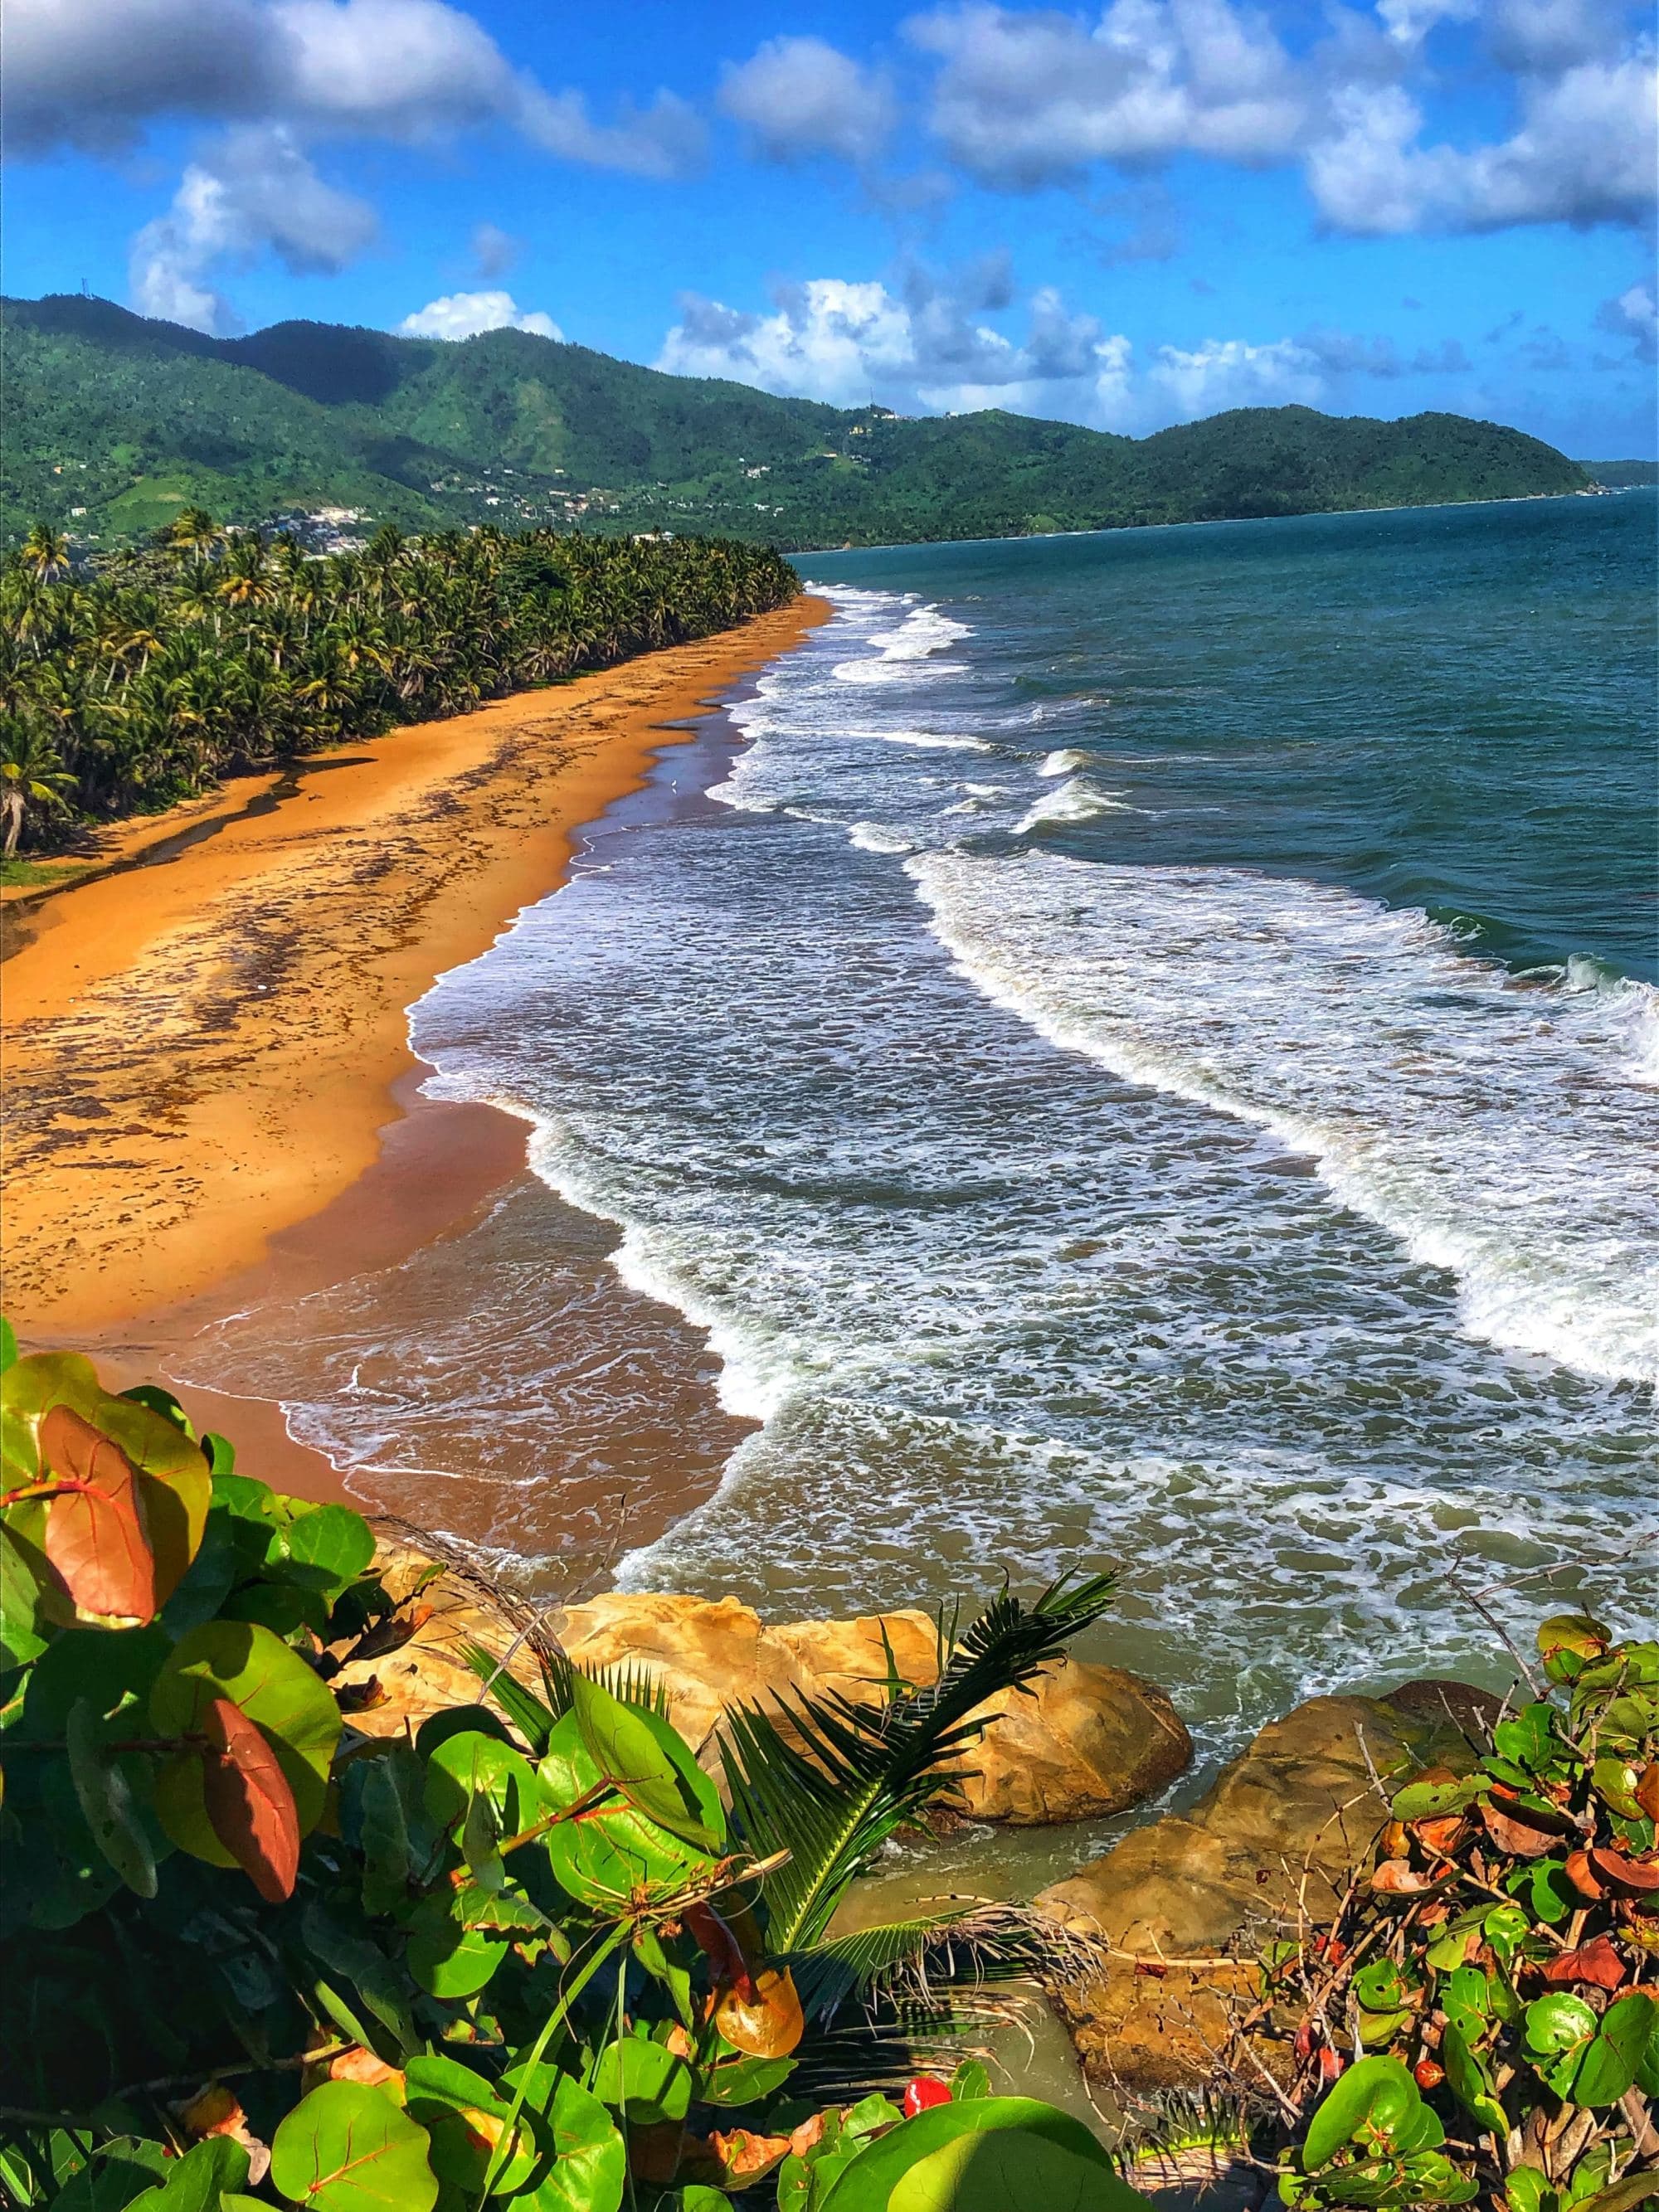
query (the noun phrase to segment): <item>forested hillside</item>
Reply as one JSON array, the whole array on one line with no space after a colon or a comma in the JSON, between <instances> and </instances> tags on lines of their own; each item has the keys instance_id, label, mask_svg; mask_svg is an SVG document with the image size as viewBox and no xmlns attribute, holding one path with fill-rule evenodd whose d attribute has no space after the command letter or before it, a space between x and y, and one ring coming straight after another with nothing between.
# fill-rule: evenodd
<instances>
[{"instance_id":1,"label":"forested hillside","mask_svg":"<svg viewBox=\"0 0 1659 2212\"><path fill-rule=\"evenodd\" d=\"M190 503L243 525L330 505L408 530L485 522L714 532L801 547L993 535L1558 493L1583 488L1585 471L1542 442L1504 427L1437 413L1393 422L1326 416L1304 407L1236 410L1138 441L995 410L944 418L901 419L879 408L843 410L720 381L669 375L528 333L502 330L455 344L320 324L285 323L245 338L219 341L91 299L64 296L4 306L9 432L0 484L0 525L12 544L36 517L104 547L154 531Z\"/></svg>"}]
</instances>

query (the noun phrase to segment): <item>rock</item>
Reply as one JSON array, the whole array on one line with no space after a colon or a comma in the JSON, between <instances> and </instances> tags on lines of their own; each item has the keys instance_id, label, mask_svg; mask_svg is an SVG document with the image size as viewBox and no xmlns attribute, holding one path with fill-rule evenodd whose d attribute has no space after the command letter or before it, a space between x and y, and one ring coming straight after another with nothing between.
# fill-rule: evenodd
<instances>
[{"instance_id":1,"label":"rock","mask_svg":"<svg viewBox=\"0 0 1659 2212\"><path fill-rule=\"evenodd\" d=\"M878 1703L885 1697L892 1668L911 1686L927 1686L939 1677L938 1636L933 1618L915 1609L856 1619L768 1626L735 1595L713 1600L657 1593L609 1593L544 1613L492 1590L460 1560L447 1561L433 1579L433 1563L414 1545L383 1539L379 1556L382 1578L393 1595L410 1598L419 1624L401 1648L351 1663L337 1680L362 1693L373 1678L384 1700L351 1715L362 1734L397 1735L441 1709L479 1700L482 1686L462 1655L468 1643L504 1657L527 1687L541 1689L539 1670L525 1629L536 1626L586 1667L631 1667L664 1689L672 1724L711 1769L717 1762L716 1722L727 1705L778 1705L781 1697L836 1693L853 1703ZM962 1763L961 1808L974 1818L1025 1824L1102 1817L1143 1800L1182 1771L1191 1755L1188 1735L1162 1692L1133 1674L1064 1658L1042 1672L1028 1696L1009 1693L988 1704L993 1725Z\"/></svg>"},{"instance_id":2,"label":"rock","mask_svg":"<svg viewBox=\"0 0 1659 2212\"><path fill-rule=\"evenodd\" d=\"M1241 1997L1249 1999L1260 1982L1250 1958L1265 1941L1295 1930L1299 1915L1316 1925L1334 1910L1349 1869L1366 1855L1388 1812L1370 1769L1386 1784L1422 1765L1441 1763L1464 1771L1475 1762L1472 1724L1483 1715L1482 1694L1459 1685L1413 1683L1386 1698L1317 1697L1266 1727L1190 1810L1140 1828L1036 1899L1037 1910L1119 1954L1060 1992L1057 2000L1087 2070L1142 2090L1193 2085L1210 2076ZM1279 2051L1269 2041L1257 2053L1271 2070Z\"/></svg>"},{"instance_id":3,"label":"rock","mask_svg":"<svg viewBox=\"0 0 1659 2212\"><path fill-rule=\"evenodd\" d=\"M964 1808L971 1817L1024 1826L1100 1818L1118 1813L1156 1794L1190 1764L1192 1741L1166 1696L1152 1684L1125 1670L1084 1662L1067 1656L1045 1670L1032 1685L1033 1695L1005 1692L982 1709L997 1717L983 1740L966 1758L969 1771L959 1788Z\"/></svg>"}]
</instances>

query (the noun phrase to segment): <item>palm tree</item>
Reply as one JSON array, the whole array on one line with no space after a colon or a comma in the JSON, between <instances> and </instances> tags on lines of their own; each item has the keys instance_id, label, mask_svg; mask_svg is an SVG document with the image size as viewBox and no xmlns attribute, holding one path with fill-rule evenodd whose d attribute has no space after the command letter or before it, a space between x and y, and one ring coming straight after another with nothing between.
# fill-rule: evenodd
<instances>
[{"instance_id":1,"label":"palm tree","mask_svg":"<svg viewBox=\"0 0 1659 2212\"><path fill-rule=\"evenodd\" d=\"M211 551L219 541L222 533L210 514L199 507L186 506L181 511L164 532L164 542L180 558L199 558Z\"/></svg>"},{"instance_id":2,"label":"palm tree","mask_svg":"<svg viewBox=\"0 0 1659 2212\"><path fill-rule=\"evenodd\" d=\"M4 824L3 851L8 860L15 855L33 807L66 811L68 791L73 787L76 779L64 769L55 744L45 731L16 714L0 715L0 818Z\"/></svg>"},{"instance_id":3,"label":"palm tree","mask_svg":"<svg viewBox=\"0 0 1659 2212\"><path fill-rule=\"evenodd\" d=\"M50 582L68 571L70 548L68 536L55 532L48 523L38 520L31 526L22 543L19 556L21 562L40 582Z\"/></svg>"}]
</instances>

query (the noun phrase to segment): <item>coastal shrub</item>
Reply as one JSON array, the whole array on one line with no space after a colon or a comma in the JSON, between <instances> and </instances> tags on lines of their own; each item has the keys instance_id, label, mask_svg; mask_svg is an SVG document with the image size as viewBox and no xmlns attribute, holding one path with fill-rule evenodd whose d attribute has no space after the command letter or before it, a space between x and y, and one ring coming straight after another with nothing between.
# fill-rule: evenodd
<instances>
[{"instance_id":1,"label":"coastal shrub","mask_svg":"<svg viewBox=\"0 0 1659 2212\"><path fill-rule=\"evenodd\" d=\"M1306 1941L1279 1943L1267 1957L1271 1993L1300 2016L1294 2039L1301 2103L1316 2102L1279 2179L1291 2211L1486 2203L1507 2212L1626 2212L1659 2196L1659 1644L1616 1641L1595 1620L1574 1613L1544 1621L1525 1696L1478 1742L1472 1771L1429 1767L1392 1791L1374 1863L1357 1877L1334 1923Z\"/></svg>"},{"instance_id":2,"label":"coastal shrub","mask_svg":"<svg viewBox=\"0 0 1659 2212\"><path fill-rule=\"evenodd\" d=\"M1137 2203L1088 2130L1034 2100L995 2096L977 2063L898 2087L915 2064L895 1977L923 1991L949 1974L1029 1964L1028 1951L943 1917L836 1935L835 1909L873 1850L947 1787L987 1696L1025 1680L1107 1603L1103 1581L1055 1587L1030 1606L1002 1595L950 1648L938 1683L865 1710L832 1697L735 1717L723 1747L728 1803L665 1720L648 1682L582 1674L550 1646L535 1691L479 1653L480 1694L398 1739L360 1734L343 1669L406 1641L416 1615L380 1584L368 1525L345 1507L289 1500L239 1471L223 1437L198 1435L166 1391L104 1392L89 1363L70 1354L19 1358L7 1332L0 1388L0 2201L76 2212L252 2212L257 2205L355 2212L717 2212L734 2197L788 2212L1053 2212Z\"/></svg>"},{"instance_id":3,"label":"coastal shrub","mask_svg":"<svg viewBox=\"0 0 1659 2212\"><path fill-rule=\"evenodd\" d=\"M221 532L204 512L187 507L153 545L72 568L67 538L39 523L0 567L0 842L5 854L62 842L80 821L154 810L209 787L224 772L259 767L617 663L643 651L704 637L793 599L801 588L794 570L772 549L706 538L595 538L538 531L515 537L493 528L405 539L386 527L361 550L309 557L292 538Z\"/></svg>"}]
</instances>

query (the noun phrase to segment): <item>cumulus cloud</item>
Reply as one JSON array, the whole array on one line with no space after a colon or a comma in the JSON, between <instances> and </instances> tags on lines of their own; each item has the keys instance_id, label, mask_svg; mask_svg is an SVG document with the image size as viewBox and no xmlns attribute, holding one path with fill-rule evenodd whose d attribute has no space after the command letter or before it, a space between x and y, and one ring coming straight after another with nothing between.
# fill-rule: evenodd
<instances>
[{"instance_id":1,"label":"cumulus cloud","mask_svg":"<svg viewBox=\"0 0 1659 2212\"><path fill-rule=\"evenodd\" d=\"M1169 344L1159 347L1151 373L1152 382L1173 400L1178 418L1191 419L1238 407L1316 404L1325 392L1318 358L1307 349L1290 338L1259 345L1242 341L1206 339L1200 347L1187 350Z\"/></svg>"},{"instance_id":2,"label":"cumulus cloud","mask_svg":"<svg viewBox=\"0 0 1659 2212\"><path fill-rule=\"evenodd\" d=\"M823 277L780 289L773 313L749 313L694 295L682 301L680 320L668 334L657 365L679 373L720 376L843 405L862 403L874 391L893 404L933 410L961 410L992 405L1097 415L1108 400L1127 354L1128 341L1106 334L1096 318L1068 311L1056 291L1040 289L1028 302L1026 336L1018 343L977 318L1008 303L1007 264L1000 255L975 264L946 282L915 270L894 290L882 282Z\"/></svg>"},{"instance_id":3,"label":"cumulus cloud","mask_svg":"<svg viewBox=\"0 0 1659 2212\"><path fill-rule=\"evenodd\" d=\"M1524 89L1522 126L1504 143L1470 149L1422 143L1424 117L1416 102L1399 86L1347 89L1336 99L1337 131L1310 153L1306 173L1316 203L1329 223L1352 234L1394 234L1426 230L1484 231L1527 222L1637 222L1651 208L1659 142L1655 110L1659 85L1651 59L1631 58L1619 62L1585 62L1555 77L1530 80Z\"/></svg>"},{"instance_id":4,"label":"cumulus cloud","mask_svg":"<svg viewBox=\"0 0 1659 2212\"><path fill-rule=\"evenodd\" d=\"M95 0L95 4L64 5L62 0L8 0L5 29L4 115L9 147L14 156L43 153L62 144L103 153L130 146L150 117L164 112L225 118L262 112L280 67L279 39L269 10L243 0Z\"/></svg>"},{"instance_id":5,"label":"cumulus cloud","mask_svg":"<svg viewBox=\"0 0 1659 2212\"><path fill-rule=\"evenodd\" d=\"M1361 234L1494 229L1516 224L1630 222L1651 208L1655 195L1655 78L1651 43L1614 0L1375 0L1375 9L1331 9L1323 36L1292 47L1264 14L1236 0L1113 0L1094 18L965 0L912 17L905 34L935 65L927 121L950 158L984 185L1018 192L1076 182L1104 164L1130 173L1185 153L1237 165L1302 163L1320 216L1330 228ZM1484 46L1494 88L1513 98L1514 127L1486 144L1436 143L1421 100L1442 79L1428 46L1443 27L1464 25Z\"/></svg>"},{"instance_id":6,"label":"cumulus cloud","mask_svg":"<svg viewBox=\"0 0 1659 2212\"><path fill-rule=\"evenodd\" d=\"M1659 305L1652 285L1641 282L1618 296L1602 302L1596 313L1595 326L1604 332L1629 340L1639 359L1648 362L1659 362Z\"/></svg>"},{"instance_id":7,"label":"cumulus cloud","mask_svg":"<svg viewBox=\"0 0 1659 2212\"><path fill-rule=\"evenodd\" d=\"M404 318L398 327L400 335L458 341L496 329L510 328L561 341L564 333L544 311L520 311L511 294L502 289L458 293L436 299Z\"/></svg>"},{"instance_id":8,"label":"cumulus cloud","mask_svg":"<svg viewBox=\"0 0 1659 2212\"><path fill-rule=\"evenodd\" d=\"M288 132L277 126L241 125L226 131L210 150L188 166L168 211L143 228L133 240L131 262L131 295L141 312L214 332L235 327L234 316L208 278L222 262L243 263L271 251L295 273L334 273L369 246L378 230L374 211L363 202L325 182Z\"/></svg>"},{"instance_id":9,"label":"cumulus cloud","mask_svg":"<svg viewBox=\"0 0 1659 2212\"><path fill-rule=\"evenodd\" d=\"M718 97L722 112L745 127L757 150L769 160L788 163L827 153L860 166L881 153L896 121L896 102L890 82L815 36L781 36L766 41L746 63L727 66Z\"/></svg>"},{"instance_id":10,"label":"cumulus cloud","mask_svg":"<svg viewBox=\"0 0 1659 2212\"><path fill-rule=\"evenodd\" d=\"M1284 156L1302 130L1306 102L1289 57L1263 19L1222 0L1112 0L1092 28L1073 17L1047 10L1023 12L975 0L972 4L919 15L905 27L911 42L939 61L930 122L951 156L981 181L1007 189L1029 190L1075 178L1096 162L1139 165L1187 150L1250 163Z\"/></svg>"}]
</instances>

